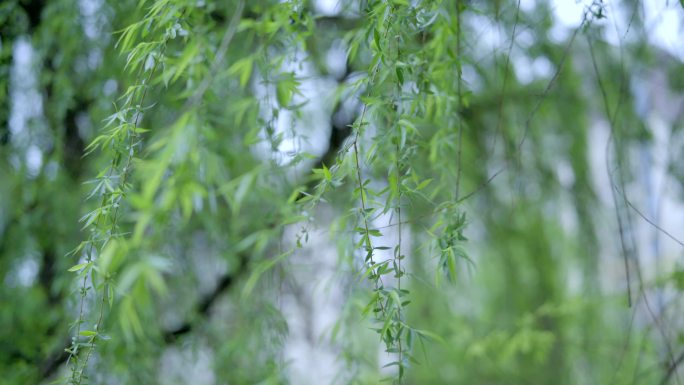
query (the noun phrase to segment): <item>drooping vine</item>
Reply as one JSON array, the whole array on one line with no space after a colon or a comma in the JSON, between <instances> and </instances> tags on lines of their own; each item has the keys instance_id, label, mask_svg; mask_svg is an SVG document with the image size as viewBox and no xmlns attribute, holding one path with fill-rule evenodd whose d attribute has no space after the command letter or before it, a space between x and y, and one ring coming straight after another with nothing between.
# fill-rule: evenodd
<instances>
[{"instance_id":1,"label":"drooping vine","mask_svg":"<svg viewBox=\"0 0 684 385\"><path fill-rule=\"evenodd\" d=\"M374 59L366 82L367 96L358 119L353 126L352 152L356 187L360 207L359 214L361 226L356 229L361 238L356 247L362 247L364 258L364 276L372 283L374 290L366 310L372 309L376 320L380 326L376 329L385 345L385 351L396 356L387 366L396 366L396 375L392 383L402 384L410 355L411 336L414 332L407 323L404 307L410 302L407 297L410 291L402 287L402 277L406 274L401 262L404 257L402 246L402 200L404 188L403 183L403 159L406 155L407 136L411 136L407 131L408 123L398 117L406 113L402 96L404 81L404 71L400 56L402 37L397 27L401 22L401 17L406 16L402 9L402 5L391 2L384 3L380 2L373 7L369 14L377 19L368 35L372 35L371 52ZM373 122L379 130L388 129L388 144L384 144L379 140L385 135L377 134L366 157L368 162L373 162L374 148L388 145L389 152L394 151L393 161L388 164L388 199L383 209L374 207L374 200L369 198L380 194L369 191L370 179L363 179L360 158L360 139ZM382 232L371 224L390 209L396 218L397 243L392 247L375 245L374 238L384 237ZM392 83L394 96L385 101L373 95L374 88L381 88L376 82L382 66L388 67L382 74L383 81L389 78ZM380 109L375 120L368 119L369 109L375 103L388 116L383 121L377 118L383 114ZM381 261L376 258L376 252L391 249L394 256ZM391 285L383 281L383 277L391 275L397 284Z\"/></svg>"},{"instance_id":2,"label":"drooping vine","mask_svg":"<svg viewBox=\"0 0 684 385\"><path fill-rule=\"evenodd\" d=\"M359 197L362 227L358 230L361 236L360 244L365 252L364 262L366 270L365 274L374 286L374 293L370 305L379 320L384 324L380 332L381 337L386 344L388 350L392 349L396 343L395 338L389 329L392 319L398 314L395 308L387 308L386 304L389 299L388 294L384 287L382 276L388 272L387 263L377 263L374 258L376 249L373 245L372 237L378 237L382 235L378 230L372 229L369 223L375 211L367 203L368 197L366 187L368 182L363 179L361 165L359 158L359 142L363 127L368 124L366 117L368 110L368 103L364 103L359 119L353 124L354 136L352 143L356 177L357 190ZM381 45L387 39L387 35L390 29L392 13L392 8L386 5L377 7L373 11L381 22L373 29L375 48L375 64L371 69L367 83L367 87L370 94L373 83L380 69L383 51ZM379 30L384 27L381 39Z\"/></svg>"},{"instance_id":3,"label":"drooping vine","mask_svg":"<svg viewBox=\"0 0 684 385\"><path fill-rule=\"evenodd\" d=\"M70 347L66 349L69 356L67 360L70 369L69 384L81 384L87 376L86 369L99 341L109 339L104 332L106 305L113 306L115 287L112 275L98 266L96 262L105 249L125 236L120 227L120 220L128 191L135 158L139 155L142 145L141 133L147 131L140 126L143 116L151 107L146 99L149 90L155 82L159 67L164 65L167 43L184 31L180 23L183 11L171 4L160 2L151 7L143 19L123 30L118 42L120 50L127 55L126 70L137 74L135 83L127 88L121 99L116 112L107 119L104 133L96 137L87 148L87 154L99 150L107 154L111 160L109 165L91 182L95 185L88 198L100 197L100 203L97 208L82 217L83 229L88 231L90 237L71 252L83 260L69 269L81 278L77 319L73 323L74 332ZM135 44L135 40L140 33L149 35L149 40ZM90 309L89 298L94 301L95 310ZM94 317L94 324L86 325Z\"/></svg>"}]
</instances>

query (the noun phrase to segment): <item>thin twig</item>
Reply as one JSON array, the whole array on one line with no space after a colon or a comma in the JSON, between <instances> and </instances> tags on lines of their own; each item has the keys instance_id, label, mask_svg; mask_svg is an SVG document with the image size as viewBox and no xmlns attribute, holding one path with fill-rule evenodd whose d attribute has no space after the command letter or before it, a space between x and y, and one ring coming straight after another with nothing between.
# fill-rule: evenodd
<instances>
[{"instance_id":1,"label":"thin twig","mask_svg":"<svg viewBox=\"0 0 684 385\"><path fill-rule=\"evenodd\" d=\"M517 0L515 19L513 26L511 37L506 56L504 66L504 71L501 91L498 103L498 114L497 123L494 135L494 138L492 146L492 154L496 149L497 139L502 127L503 119L503 109L509 72L510 58L515 40L517 25L518 27L520 6L521 0Z\"/></svg>"},{"instance_id":2,"label":"thin twig","mask_svg":"<svg viewBox=\"0 0 684 385\"><path fill-rule=\"evenodd\" d=\"M456 32L457 48L457 98L458 102L457 109L459 111L462 104L462 64L461 35L462 28L461 21L462 23L461 12L461 2L460 0L456 2L457 12L456 10L457 18L457 28ZM457 118L458 131L457 166L457 173L455 191L455 201L459 201L459 194L462 171L462 146L463 126L462 119L459 115Z\"/></svg>"},{"instance_id":3,"label":"thin twig","mask_svg":"<svg viewBox=\"0 0 684 385\"><path fill-rule=\"evenodd\" d=\"M661 385L666 385L669 381L670 379L677 371L678 366L684 361L684 351L683 351L676 357L678 358L674 359L659 383Z\"/></svg>"},{"instance_id":4,"label":"thin twig","mask_svg":"<svg viewBox=\"0 0 684 385\"><path fill-rule=\"evenodd\" d=\"M643 297L646 308L663 340L672 368L675 373L677 367L672 348L669 342L669 338L652 309L647 294L643 291L644 283L639 264L639 257L632 254L636 252L636 243L633 230L629 228L629 237L631 241L631 245L628 249L625 243L624 227L630 224L628 213L626 223L623 224L616 195L617 190L621 192L621 197L624 203L631 206L636 211L641 213L632 206L627 198L624 179L621 162L616 150L616 164L619 181L618 179L619 187L614 183L612 173L608 164L609 151L611 140L617 140L616 135L616 121L618 116L617 112L621 106L622 92L618 100L612 115L610 109L606 90L599 71L591 39L587 37L592 65L595 72L597 82L602 95L605 112L610 125L610 134L606 150L606 160L611 186L611 191L615 205L619 229L620 239L623 251L623 259L627 276L628 298L630 308L632 304L629 263L628 259L630 254L636 265L636 272L639 283L639 290ZM624 85L625 84L621 84L621 90ZM679 378L677 377L677 383L679 383Z\"/></svg>"},{"instance_id":5,"label":"thin twig","mask_svg":"<svg viewBox=\"0 0 684 385\"><path fill-rule=\"evenodd\" d=\"M565 48L557 69L548 83L534 106L528 115L525 124L523 135L517 145L516 152L520 155L523 146L526 140L532 121L542 104L545 100L560 74L562 70L570 50L580 30L590 22L586 13L585 13L579 26L574 31L568 43ZM505 165L488 177L488 179L473 191L468 193L462 198L457 201L460 202L473 196L485 188L500 174L510 166L510 162L507 160Z\"/></svg>"},{"instance_id":6,"label":"thin twig","mask_svg":"<svg viewBox=\"0 0 684 385\"><path fill-rule=\"evenodd\" d=\"M183 108L184 111L200 101L204 94L210 86L213 79L220 66L223 62L230 44L235 34L245 6L245 1L241 0L238 4L236 11L235 11L223 36L210 70L208 75L198 87L194 94L188 99Z\"/></svg>"},{"instance_id":7,"label":"thin twig","mask_svg":"<svg viewBox=\"0 0 684 385\"><path fill-rule=\"evenodd\" d=\"M360 167L358 144L360 132L363 125L368 108L368 104L364 103L361 114L358 121L352 145L354 152L354 157L356 170L357 182L359 187L360 201L361 205L364 229L366 240L366 250L369 254L367 261L373 270L374 261L372 253L373 249L367 213L367 206L365 196L365 190ZM370 95L370 89L380 68L381 60L378 60L371 73L371 76L368 81L368 94ZM379 275L377 280L375 280L375 287L377 291L382 285L382 279ZM378 301L383 315L386 315L386 310L382 301ZM385 40L389 31L389 21L384 32L383 40Z\"/></svg>"}]
</instances>

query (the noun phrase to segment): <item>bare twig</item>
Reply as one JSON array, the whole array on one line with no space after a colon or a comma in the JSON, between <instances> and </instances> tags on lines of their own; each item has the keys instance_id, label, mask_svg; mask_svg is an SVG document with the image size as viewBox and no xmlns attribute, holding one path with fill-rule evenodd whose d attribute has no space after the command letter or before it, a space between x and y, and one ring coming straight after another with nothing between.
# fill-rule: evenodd
<instances>
[{"instance_id":1,"label":"bare twig","mask_svg":"<svg viewBox=\"0 0 684 385\"><path fill-rule=\"evenodd\" d=\"M195 92L186 102L183 109L187 109L199 102L209 87L216 73L223 62L230 44L235 34L245 6L245 1L241 0L238 4L237 8L233 15L229 24L226 29L209 72L208 76L206 76Z\"/></svg>"}]
</instances>

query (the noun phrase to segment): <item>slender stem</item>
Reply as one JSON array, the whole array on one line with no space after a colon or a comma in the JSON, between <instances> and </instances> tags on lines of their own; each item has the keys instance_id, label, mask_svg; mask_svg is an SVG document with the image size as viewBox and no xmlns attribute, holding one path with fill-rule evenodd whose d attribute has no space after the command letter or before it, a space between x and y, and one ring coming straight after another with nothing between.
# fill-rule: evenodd
<instances>
[{"instance_id":1,"label":"slender stem","mask_svg":"<svg viewBox=\"0 0 684 385\"><path fill-rule=\"evenodd\" d=\"M457 111L459 111L462 104L462 65L461 61L462 57L461 53L461 1L459 0L456 5L457 9L457 28L456 32L457 46L457 97ZM457 174L455 192L455 201L459 201L459 194L462 171L462 146L463 126L460 115L457 117L458 135L457 164Z\"/></svg>"},{"instance_id":2,"label":"slender stem","mask_svg":"<svg viewBox=\"0 0 684 385\"><path fill-rule=\"evenodd\" d=\"M517 0L515 19L513 26L512 33L506 56L505 60L501 94L498 103L498 115L497 122L492 148L492 154L496 149L497 140L502 127L503 119L503 112L504 100L506 93L507 83L510 71L509 69L511 53L515 40L516 32L519 20L520 4L521 0Z\"/></svg>"},{"instance_id":3,"label":"slender stem","mask_svg":"<svg viewBox=\"0 0 684 385\"><path fill-rule=\"evenodd\" d=\"M364 230L364 234L366 239L366 250L369 256L367 261L373 270L373 275L375 275L375 270L373 267L375 263L373 257L373 248L368 221L367 210L366 195L360 166L358 145L361 128L363 126L368 108L368 104L364 104L358 122L352 144L354 154L357 182L359 188L360 200L362 212ZM371 92L370 89L374 81L376 76L379 71L381 60L378 60L375 66L372 70L371 75L368 81L368 96ZM382 279L379 275L374 281L376 291L383 286ZM378 301L382 313L386 316L386 311L383 301ZM384 33L383 40L386 40L390 24L388 21Z\"/></svg>"},{"instance_id":4,"label":"slender stem","mask_svg":"<svg viewBox=\"0 0 684 385\"><path fill-rule=\"evenodd\" d=\"M163 56L166 48L166 40L161 43L160 58L155 63L149 74L143 84L143 90L139 102L136 107L134 120L132 128L128 128L128 151L126 160L119 183L120 188L120 192L113 206L113 211L111 215L111 228L107 236L103 241L102 246L106 245L112 238L115 234L118 223L120 202L124 194L127 180L132 168L132 159L135 154L134 147L138 138L137 131L141 116L142 109L152 78L158 67L159 62ZM95 330L96 334L90 337L89 344L85 357L82 363L77 362L75 368L72 372L72 383L81 384L84 372L95 347L95 342L102 328L102 324L104 317L104 309L108 294L108 289L107 284L105 281L99 308L98 320L95 325ZM81 296L78 324L75 339L80 338L81 324L84 320L84 313L83 309L85 300L85 293ZM87 257L89 262L92 261L92 254L94 247L95 240L91 240ZM109 176L111 176L116 166L115 161L119 154L116 154L112 160L109 171ZM112 197L111 193L104 195L100 207L101 209L106 205L107 199ZM87 275L84 277L82 289L85 292L87 280ZM77 353L77 349L72 349L71 358ZM91 280L94 280L93 269L90 273ZM99 226L100 216L95 226Z\"/></svg>"},{"instance_id":5,"label":"slender stem","mask_svg":"<svg viewBox=\"0 0 684 385\"><path fill-rule=\"evenodd\" d=\"M236 11L235 11L223 36L210 70L209 74L199 86L195 92L187 101L183 109L186 109L195 104L201 99L211 84L214 76L225 58L229 46L236 33L245 5L245 1L241 0L238 4Z\"/></svg>"},{"instance_id":6,"label":"slender stem","mask_svg":"<svg viewBox=\"0 0 684 385\"><path fill-rule=\"evenodd\" d=\"M397 287L401 295L403 269L402 268L402 233L401 192L401 180L400 157L400 149L398 143L396 147L397 152L395 165L397 174L396 188L397 190L397 202L396 202L398 241L395 256L397 267ZM403 348L401 336L400 334L398 337L398 358L400 374L400 382L401 380L401 372L403 372ZM402 306L399 304L398 316L401 321L402 318Z\"/></svg>"}]
</instances>

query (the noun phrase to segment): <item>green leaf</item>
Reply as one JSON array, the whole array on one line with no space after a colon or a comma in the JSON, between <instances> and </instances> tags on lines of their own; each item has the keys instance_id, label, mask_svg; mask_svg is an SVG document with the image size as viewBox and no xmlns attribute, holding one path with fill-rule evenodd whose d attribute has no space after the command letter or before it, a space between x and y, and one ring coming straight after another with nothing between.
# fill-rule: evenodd
<instances>
[{"instance_id":1,"label":"green leaf","mask_svg":"<svg viewBox=\"0 0 684 385\"><path fill-rule=\"evenodd\" d=\"M670 278L676 288L680 291L684 291L684 270L676 270L671 274L671 278Z\"/></svg>"},{"instance_id":2,"label":"green leaf","mask_svg":"<svg viewBox=\"0 0 684 385\"><path fill-rule=\"evenodd\" d=\"M108 285L107 287L108 293L108 301L110 308L113 306L114 296L114 290L112 285Z\"/></svg>"},{"instance_id":3,"label":"green leaf","mask_svg":"<svg viewBox=\"0 0 684 385\"><path fill-rule=\"evenodd\" d=\"M183 73L189 65L193 59L198 56L199 49L199 45L193 42L191 42L185 49L182 55L178 60L174 68L175 73L170 82L175 82Z\"/></svg>"},{"instance_id":4,"label":"green leaf","mask_svg":"<svg viewBox=\"0 0 684 385\"><path fill-rule=\"evenodd\" d=\"M457 275L456 260L456 256L452 248L449 248L447 252L447 261L449 276L452 281L456 279Z\"/></svg>"},{"instance_id":5,"label":"green leaf","mask_svg":"<svg viewBox=\"0 0 684 385\"><path fill-rule=\"evenodd\" d=\"M279 255L274 258L268 259L259 263L254 269L252 273L246 282L242 292L242 297L245 298L251 294L259 279L265 272L269 270L279 262L287 257L293 253L293 249Z\"/></svg>"},{"instance_id":6,"label":"green leaf","mask_svg":"<svg viewBox=\"0 0 684 385\"><path fill-rule=\"evenodd\" d=\"M416 190L420 190L428 186L432 181L432 179L430 178L423 181L419 184L416 186Z\"/></svg>"},{"instance_id":7,"label":"green leaf","mask_svg":"<svg viewBox=\"0 0 684 385\"><path fill-rule=\"evenodd\" d=\"M332 175L329 169L323 163L322 167L325 178L327 181L331 181L332 179Z\"/></svg>"},{"instance_id":8,"label":"green leaf","mask_svg":"<svg viewBox=\"0 0 684 385\"><path fill-rule=\"evenodd\" d=\"M373 229L369 229L368 232L369 235L375 237L381 237L382 235L383 234L379 231L381 230Z\"/></svg>"},{"instance_id":9,"label":"green leaf","mask_svg":"<svg viewBox=\"0 0 684 385\"><path fill-rule=\"evenodd\" d=\"M289 106L296 88L296 83L293 77L289 76L277 82L276 87L276 94L278 103L281 107L285 107Z\"/></svg>"},{"instance_id":10,"label":"green leaf","mask_svg":"<svg viewBox=\"0 0 684 385\"><path fill-rule=\"evenodd\" d=\"M253 64L254 60L252 56L248 56L238 60L228 69L228 75L234 75L239 74L240 78L240 85L244 88L247 83L250 79L253 68Z\"/></svg>"},{"instance_id":11,"label":"green leaf","mask_svg":"<svg viewBox=\"0 0 684 385\"><path fill-rule=\"evenodd\" d=\"M91 265L92 262L85 262L83 263L82 263L75 265L68 269L69 272L73 272L78 271L85 268L90 265Z\"/></svg>"},{"instance_id":12,"label":"green leaf","mask_svg":"<svg viewBox=\"0 0 684 385\"><path fill-rule=\"evenodd\" d=\"M82 229L85 229L89 227L98 219L102 212L101 208L98 208L90 212L80 219L81 221L85 222L83 226L82 225Z\"/></svg>"},{"instance_id":13,"label":"green leaf","mask_svg":"<svg viewBox=\"0 0 684 385\"><path fill-rule=\"evenodd\" d=\"M404 83L404 79L403 70L399 67L395 67L397 78L399 82L399 84L403 85Z\"/></svg>"},{"instance_id":14,"label":"green leaf","mask_svg":"<svg viewBox=\"0 0 684 385\"><path fill-rule=\"evenodd\" d=\"M442 337L435 333L427 330L417 329L413 328L415 329L410 329L414 331L421 337L426 337L436 341L442 344L446 344L445 340Z\"/></svg>"},{"instance_id":15,"label":"green leaf","mask_svg":"<svg viewBox=\"0 0 684 385\"><path fill-rule=\"evenodd\" d=\"M399 297L399 294L394 290L389 291L390 297L394 303L396 307L401 308L401 301Z\"/></svg>"}]
</instances>

